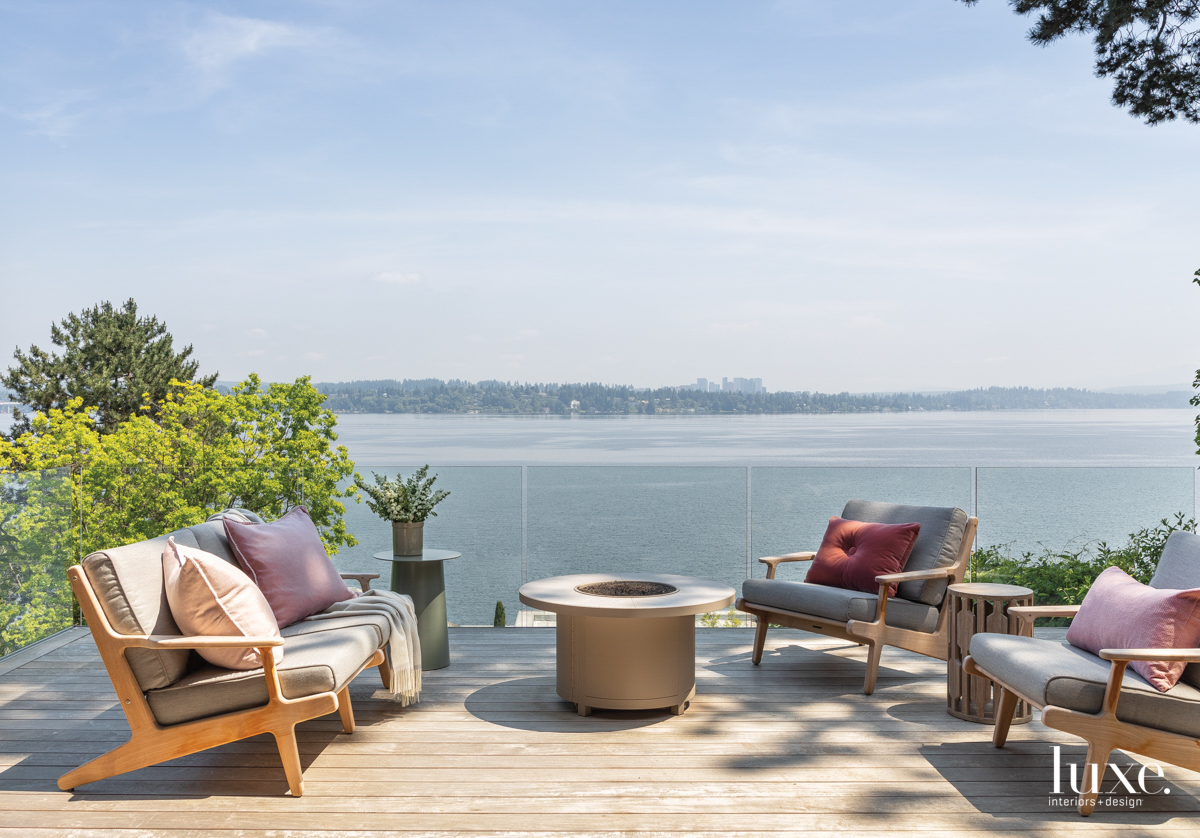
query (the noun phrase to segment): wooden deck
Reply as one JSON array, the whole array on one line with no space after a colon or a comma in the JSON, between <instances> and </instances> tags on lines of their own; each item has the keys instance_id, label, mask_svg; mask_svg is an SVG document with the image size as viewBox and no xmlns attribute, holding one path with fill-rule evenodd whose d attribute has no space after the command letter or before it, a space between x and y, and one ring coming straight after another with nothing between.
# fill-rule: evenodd
<instances>
[{"instance_id":1,"label":"wooden deck","mask_svg":"<svg viewBox=\"0 0 1200 838\"><path fill-rule=\"evenodd\" d=\"M1082 761L1081 743L1033 724L1015 728L1009 747L999 752L990 746L990 728L952 719L944 710L944 664L890 649L885 651L876 694L862 696L863 650L789 629L772 631L761 668L750 665L750 630L710 629L698 631L698 695L687 713L598 711L583 719L555 695L553 629L452 629L453 665L426 675L424 700L407 710L377 696L378 676L367 672L352 687L359 729L347 737L334 716L298 727L307 791L301 799L290 798L272 739L260 737L87 786L75 794L57 791L56 777L127 738L127 726L89 636L82 629L0 661L0 836L362 836L388 834L754 834L825 836L922 834L928 838L977 835L1200 835L1200 775L1165 766L1168 793L1145 797L1137 811L1098 811L1089 819L1050 806L1053 744L1061 742L1066 759Z\"/></svg>"}]
</instances>

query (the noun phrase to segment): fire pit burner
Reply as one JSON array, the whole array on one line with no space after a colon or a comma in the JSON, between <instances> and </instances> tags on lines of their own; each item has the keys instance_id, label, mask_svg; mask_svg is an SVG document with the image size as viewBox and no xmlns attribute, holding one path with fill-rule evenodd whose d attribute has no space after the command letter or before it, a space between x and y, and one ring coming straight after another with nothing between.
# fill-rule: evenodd
<instances>
[{"instance_id":1,"label":"fire pit burner","mask_svg":"<svg viewBox=\"0 0 1200 838\"><path fill-rule=\"evenodd\" d=\"M616 580L576 586L575 590L581 593L594 596L617 597L629 597L658 596L674 593L679 589L670 585L656 582L629 580Z\"/></svg>"}]
</instances>

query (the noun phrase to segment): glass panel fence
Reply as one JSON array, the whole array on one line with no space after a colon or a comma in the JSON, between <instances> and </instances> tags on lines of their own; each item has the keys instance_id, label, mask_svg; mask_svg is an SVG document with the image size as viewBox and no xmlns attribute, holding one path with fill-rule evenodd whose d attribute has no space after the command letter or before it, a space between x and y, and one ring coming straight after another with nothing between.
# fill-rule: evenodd
<instances>
[{"instance_id":1,"label":"glass panel fence","mask_svg":"<svg viewBox=\"0 0 1200 838\"><path fill-rule=\"evenodd\" d=\"M748 486L745 468L685 467L529 467L528 472L528 571L531 579L585 572L634 572L691 575L737 585L745 576L747 537L746 499Z\"/></svg>"},{"instance_id":2,"label":"glass panel fence","mask_svg":"<svg viewBox=\"0 0 1200 838\"><path fill-rule=\"evenodd\" d=\"M736 586L749 574L762 578L765 569L755 558L818 547L829 517L840 513L848 498L876 499L916 505L956 506L980 516L978 546L1003 545L1011 555L1045 546L1057 550L1101 540L1123 545L1129 534L1182 511L1189 518L1195 514L1195 476L1191 468L908 468L620 466L431 467L440 476L436 485L453 493L426 524L425 546L460 550L464 557L445 564L449 620L462 625L491 625L496 600L503 601L511 625L520 609L516 591L525 580L592 571L643 571L701 576ZM390 526L362 504L347 503L346 525L361 543L333 557L340 570L380 572L385 585L391 568L371 555L391 548ZM413 471L407 467L374 469L389 476ZM804 578L798 568L784 578Z\"/></svg>"},{"instance_id":3,"label":"glass panel fence","mask_svg":"<svg viewBox=\"0 0 1200 838\"><path fill-rule=\"evenodd\" d=\"M70 476L66 468L47 471L0 475L0 655L5 655L74 624L74 604L65 570L75 559L72 534L72 490Z\"/></svg>"},{"instance_id":4,"label":"glass panel fence","mask_svg":"<svg viewBox=\"0 0 1200 838\"><path fill-rule=\"evenodd\" d=\"M1107 541L1111 547L1124 544L1130 534L1180 513L1191 519L1196 510L1195 470L1187 467L1108 467L1050 468L984 467L977 468L977 506L980 523L977 546L1004 545L1009 553L1040 552L1043 547L1054 551L1079 549L1090 542Z\"/></svg>"}]
</instances>

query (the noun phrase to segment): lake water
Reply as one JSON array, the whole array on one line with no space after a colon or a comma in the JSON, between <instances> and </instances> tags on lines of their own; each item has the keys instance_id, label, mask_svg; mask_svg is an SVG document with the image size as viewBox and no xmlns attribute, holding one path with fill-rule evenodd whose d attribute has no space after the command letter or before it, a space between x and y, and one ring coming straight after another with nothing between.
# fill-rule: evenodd
<instances>
[{"instance_id":1,"label":"lake water","mask_svg":"<svg viewBox=\"0 0 1200 838\"><path fill-rule=\"evenodd\" d=\"M1056 549L1098 540L1121 544L1129 533L1178 512L1197 513L1194 410L1091 410L805 416L712 416L542 417L431 415L341 415L338 429L360 471L393 474L428 462L452 495L426 524L426 545L461 550L464 557L446 564L450 620L464 624L490 623L496 600L504 601L511 622L519 606L515 593L524 580L594 570L675 572L718 579L736 586L747 574L762 575L756 557L817 547L828 519L851 497L960 507L980 517L979 544L1008 544L1014 550ZM342 550L334 560L344 570L390 571L370 554L390 547L390 526L351 501L345 518L361 545Z\"/></svg>"}]
</instances>

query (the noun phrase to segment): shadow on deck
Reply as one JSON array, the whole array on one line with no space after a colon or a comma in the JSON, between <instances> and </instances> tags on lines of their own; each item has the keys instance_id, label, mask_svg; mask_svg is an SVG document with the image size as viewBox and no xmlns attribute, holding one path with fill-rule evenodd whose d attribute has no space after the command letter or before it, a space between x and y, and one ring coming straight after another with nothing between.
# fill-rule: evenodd
<instances>
[{"instance_id":1,"label":"shadow on deck","mask_svg":"<svg viewBox=\"0 0 1200 838\"><path fill-rule=\"evenodd\" d=\"M1116 794L1088 820L1055 800L1052 746L1060 745L1064 766L1083 762L1081 743L1033 723L1014 728L1007 748L993 749L990 728L954 719L945 712L945 664L888 648L874 696L861 695L864 654L860 647L788 630L772 631L761 667L750 665L750 630L704 628L697 637L697 695L688 713L597 711L583 718L555 694L553 629L451 629L452 665L427 674L422 702L407 709L392 703L369 673L352 686L358 730L345 736L335 715L303 724L297 730L306 782L304 798L290 798L272 738L257 737L79 788L74 794L57 790L57 776L128 739L128 729L88 633L79 632L0 664L0 834L142 836L367 835L373 833L647 833L913 836L1116 834L1184 836L1200 832L1200 776L1168 765L1153 794ZM1127 776L1141 765L1120 753L1113 758Z\"/></svg>"}]
</instances>

